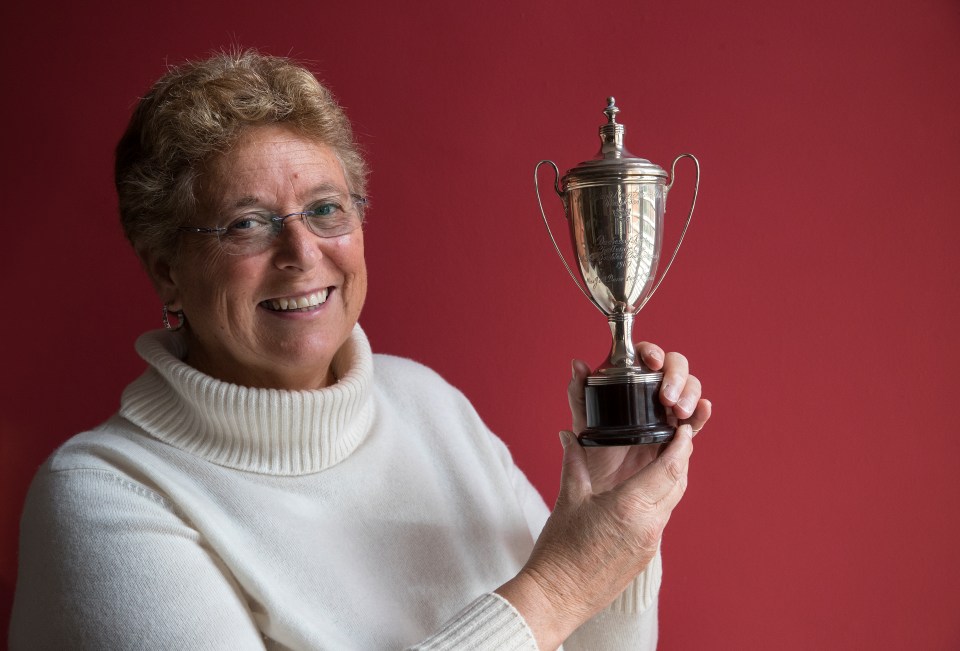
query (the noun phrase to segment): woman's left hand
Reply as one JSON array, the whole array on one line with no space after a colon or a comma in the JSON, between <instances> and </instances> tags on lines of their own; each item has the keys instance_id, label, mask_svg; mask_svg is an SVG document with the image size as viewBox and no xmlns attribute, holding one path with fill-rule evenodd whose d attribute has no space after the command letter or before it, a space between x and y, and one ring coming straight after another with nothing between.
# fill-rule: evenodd
<instances>
[{"instance_id":1,"label":"woman's left hand","mask_svg":"<svg viewBox=\"0 0 960 651\"><path fill-rule=\"evenodd\" d=\"M648 367L665 373L660 398L678 432L667 444L599 447L580 447L570 432L560 434L565 449L558 499L528 560L518 575L496 590L522 614L542 649L556 649L573 631L613 601L656 555L665 525L685 492L694 433L703 427L711 415L711 402L701 399L701 382L689 374L687 359L676 353L665 354L659 347L644 342L636 347ZM586 429L584 386L590 371L584 362L575 359L568 392L575 434Z\"/></svg>"},{"instance_id":2,"label":"woman's left hand","mask_svg":"<svg viewBox=\"0 0 960 651\"><path fill-rule=\"evenodd\" d=\"M675 426L690 424L694 436L703 428L711 416L712 406L710 401L701 398L701 382L690 373L687 358L676 352L666 353L657 345L646 342L641 342L635 346L644 363L652 370L664 372L664 376L660 394L661 403L666 407L670 424ZM592 447L586 448L593 493L598 494L615 487L645 467L658 456L662 445L635 445L628 446ZM584 385L590 370L586 363L580 360L572 360L572 378L568 386L568 396L572 417L573 432L578 435L586 428Z\"/></svg>"}]
</instances>

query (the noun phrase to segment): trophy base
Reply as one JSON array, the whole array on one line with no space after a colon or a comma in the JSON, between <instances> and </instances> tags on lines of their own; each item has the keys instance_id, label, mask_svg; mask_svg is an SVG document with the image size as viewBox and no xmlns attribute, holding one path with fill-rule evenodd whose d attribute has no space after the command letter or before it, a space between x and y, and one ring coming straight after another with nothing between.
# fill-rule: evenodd
<instances>
[{"instance_id":1,"label":"trophy base","mask_svg":"<svg viewBox=\"0 0 960 651\"><path fill-rule=\"evenodd\" d=\"M583 431L578 438L582 446L587 447L656 444L668 442L673 439L676 429L666 424L666 426L656 426L649 430L626 428L621 430L611 429L601 429L589 428Z\"/></svg>"},{"instance_id":2,"label":"trophy base","mask_svg":"<svg viewBox=\"0 0 960 651\"><path fill-rule=\"evenodd\" d=\"M647 373L643 375L617 379L601 376L588 376L585 392L587 427L578 437L582 446L607 446L657 444L672 440L676 429L667 422L666 411L659 398L659 392L662 380L662 373Z\"/></svg>"}]
</instances>

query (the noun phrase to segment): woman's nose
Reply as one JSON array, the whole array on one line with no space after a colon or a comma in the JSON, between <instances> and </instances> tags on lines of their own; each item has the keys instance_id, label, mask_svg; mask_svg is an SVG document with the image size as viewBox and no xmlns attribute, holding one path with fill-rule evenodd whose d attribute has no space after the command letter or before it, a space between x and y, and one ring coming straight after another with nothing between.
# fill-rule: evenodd
<instances>
[{"instance_id":1,"label":"woman's nose","mask_svg":"<svg viewBox=\"0 0 960 651\"><path fill-rule=\"evenodd\" d=\"M305 224L303 215L291 215L284 220L282 229L277 237L275 261L278 267L307 269L316 264L322 257L320 246L321 238L314 234Z\"/></svg>"}]
</instances>

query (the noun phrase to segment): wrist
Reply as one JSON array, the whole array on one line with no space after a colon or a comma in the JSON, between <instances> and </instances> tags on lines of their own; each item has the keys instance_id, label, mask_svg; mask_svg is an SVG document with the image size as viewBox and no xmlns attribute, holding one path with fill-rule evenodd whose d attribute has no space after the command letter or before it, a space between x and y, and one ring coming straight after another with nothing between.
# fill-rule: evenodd
<instances>
[{"instance_id":1,"label":"wrist","mask_svg":"<svg viewBox=\"0 0 960 651\"><path fill-rule=\"evenodd\" d=\"M498 588L495 592L508 601L521 614L533 633L539 648L544 651L558 648L567 637L588 619L593 613L584 608L576 591L576 584L568 577L555 576L555 572L534 567L525 566L515 577Z\"/></svg>"}]
</instances>

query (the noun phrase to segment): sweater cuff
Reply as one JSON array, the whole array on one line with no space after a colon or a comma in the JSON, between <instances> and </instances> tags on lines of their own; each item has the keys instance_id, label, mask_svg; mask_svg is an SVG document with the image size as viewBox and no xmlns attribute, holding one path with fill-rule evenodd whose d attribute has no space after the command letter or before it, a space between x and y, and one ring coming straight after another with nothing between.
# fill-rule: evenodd
<instances>
[{"instance_id":1,"label":"sweater cuff","mask_svg":"<svg viewBox=\"0 0 960 651\"><path fill-rule=\"evenodd\" d=\"M479 651L537 651L538 647L532 632L521 615L507 600L495 593L489 593L478 598L450 620L436 633L419 644L409 647L408 651L441 651L459 649L469 649Z\"/></svg>"},{"instance_id":2,"label":"sweater cuff","mask_svg":"<svg viewBox=\"0 0 960 651\"><path fill-rule=\"evenodd\" d=\"M656 603L662 579L662 559L659 547L657 553L642 573L638 575L618 597L608 606L608 610L632 615L644 613Z\"/></svg>"}]
</instances>

